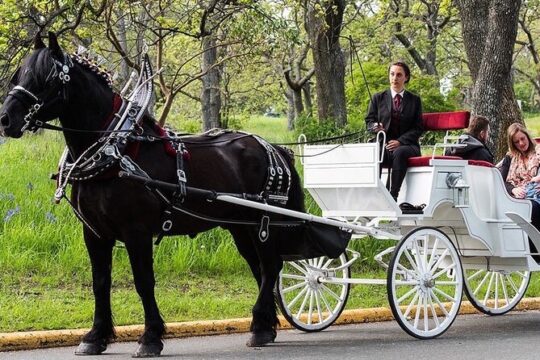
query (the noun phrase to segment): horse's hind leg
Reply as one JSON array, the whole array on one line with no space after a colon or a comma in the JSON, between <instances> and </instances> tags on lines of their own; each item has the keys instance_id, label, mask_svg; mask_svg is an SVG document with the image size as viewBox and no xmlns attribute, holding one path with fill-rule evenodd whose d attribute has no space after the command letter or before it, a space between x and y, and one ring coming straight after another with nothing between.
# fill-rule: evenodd
<instances>
[{"instance_id":1,"label":"horse's hind leg","mask_svg":"<svg viewBox=\"0 0 540 360\"><path fill-rule=\"evenodd\" d=\"M106 350L108 344L114 336L110 297L111 283L112 249L114 244L114 240L106 239L100 239L85 227L84 230L84 238L90 259L92 268L93 288L95 303L94 319L92 328L83 338L75 353L78 355L97 355Z\"/></svg>"},{"instance_id":2,"label":"horse's hind leg","mask_svg":"<svg viewBox=\"0 0 540 360\"><path fill-rule=\"evenodd\" d=\"M163 348L162 337L165 331L165 326L157 305L154 292L155 282L153 266L153 246L151 234L143 235L139 233L133 233L126 237L126 247L128 252L134 278L135 285L142 302L145 314L145 328L144 332L138 341L140 345L132 357L150 357L159 356Z\"/></svg>"}]
</instances>

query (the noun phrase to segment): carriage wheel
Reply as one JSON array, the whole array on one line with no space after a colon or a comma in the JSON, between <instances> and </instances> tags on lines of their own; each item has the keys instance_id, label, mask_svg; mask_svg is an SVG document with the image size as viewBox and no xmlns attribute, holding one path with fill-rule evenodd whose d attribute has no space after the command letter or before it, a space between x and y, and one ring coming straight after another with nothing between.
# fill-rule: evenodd
<instances>
[{"instance_id":1,"label":"carriage wheel","mask_svg":"<svg viewBox=\"0 0 540 360\"><path fill-rule=\"evenodd\" d=\"M524 296L530 281L530 271L513 271L497 270L475 269L464 269L465 287L465 292L468 298L474 307L483 313L490 315L501 315L506 313L513 309Z\"/></svg>"},{"instance_id":2,"label":"carriage wheel","mask_svg":"<svg viewBox=\"0 0 540 360\"><path fill-rule=\"evenodd\" d=\"M394 317L401 327L409 334L417 338L426 339L437 337L446 331L456 318L461 302L463 286L462 268L459 256L452 242L444 233L434 228L424 227L413 230L399 242L389 265L387 283L388 298Z\"/></svg>"},{"instance_id":3,"label":"carriage wheel","mask_svg":"<svg viewBox=\"0 0 540 360\"><path fill-rule=\"evenodd\" d=\"M320 278L331 277L342 279L350 279L350 267L328 272L328 269L337 268L349 261L345 253L333 260L326 257L297 261L285 262L277 283L278 303L283 315L291 325L300 330L308 332L320 331L333 324L343 311L349 295L350 287L349 283L344 284L328 282L323 283L319 281Z\"/></svg>"}]
</instances>

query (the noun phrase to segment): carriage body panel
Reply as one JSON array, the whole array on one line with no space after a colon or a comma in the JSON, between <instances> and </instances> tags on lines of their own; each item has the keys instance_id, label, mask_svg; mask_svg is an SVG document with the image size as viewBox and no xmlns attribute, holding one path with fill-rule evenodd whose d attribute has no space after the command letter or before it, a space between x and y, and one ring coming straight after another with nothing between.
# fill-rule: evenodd
<instances>
[{"instance_id":1,"label":"carriage body panel","mask_svg":"<svg viewBox=\"0 0 540 360\"><path fill-rule=\"evenodd\" d=\"M402 236L419 226L449 227L452 234L451 238L463 256L491 256L505 258L516 258L529 256L530 252L527 235L520 226L504 214L509 211L519 214L524 219L530 221L531 206L528 200L514 199L507 194L502 177L496 168L483 166L471 165L465 160L431 158L426 166L418 166L409 168L397 203L392 198L378 174L380 163L378 143L326 145L304 145L304 187L308 190L322 210L323 217L338 217L353 221L360 217L371 219L395 219L399 225ZM468 186L468 202L464 206L456 204L454 191L447 183L448 174L460 175ZM415 204L426 204L422 214L404 214L397 204L404 202Z\"/></svg>"}]
</instances>

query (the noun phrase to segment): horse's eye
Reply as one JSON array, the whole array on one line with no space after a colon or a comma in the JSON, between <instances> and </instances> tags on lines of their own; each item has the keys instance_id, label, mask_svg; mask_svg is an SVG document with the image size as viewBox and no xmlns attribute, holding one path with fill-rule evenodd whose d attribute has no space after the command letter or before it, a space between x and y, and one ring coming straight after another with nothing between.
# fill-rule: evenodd
<instances>
[{"instance_id":1,"label":"horse's eye","mask_svg":"<svg viewBox=\"0 0 540 360\"><path fill-rule=\"evenodd\" d=\"M18 68L12 76L10 81L10 85L14 85L13 86L17 85L19 77L20 72L20 68Z\"/></svg>"}]
</instances>

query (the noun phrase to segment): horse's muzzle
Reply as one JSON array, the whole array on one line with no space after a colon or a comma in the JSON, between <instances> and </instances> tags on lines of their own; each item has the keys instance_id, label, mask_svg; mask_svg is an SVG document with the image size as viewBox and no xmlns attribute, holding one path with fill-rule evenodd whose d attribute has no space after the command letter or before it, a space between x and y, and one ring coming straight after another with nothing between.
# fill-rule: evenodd
<instances>
[{"instance_id":1,"label":"horse's muzzle","mask_svg":"<svg viewBox=\"0 0 540 360\"><path fill-rule=\"evenodd\" d=\"M5 136L4 128L5 128L9 127L10 123L8 115L4 113L0 115L0 136Z\"/></svg>"}]
</instances>

